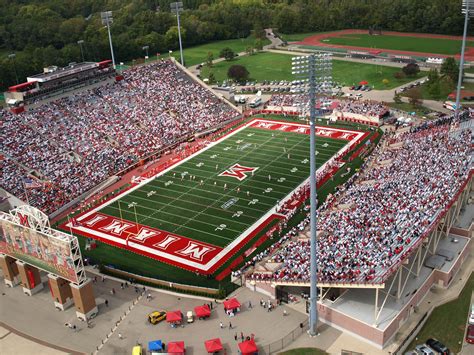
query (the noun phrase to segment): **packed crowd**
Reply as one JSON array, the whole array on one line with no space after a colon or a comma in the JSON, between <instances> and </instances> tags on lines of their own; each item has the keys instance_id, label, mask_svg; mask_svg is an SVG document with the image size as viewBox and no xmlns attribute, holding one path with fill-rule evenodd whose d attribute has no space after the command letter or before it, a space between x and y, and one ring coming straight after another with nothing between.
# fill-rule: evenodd
<instances>
[{"instance_id":1,"label":"packed crowd","mask_svg":"<svg viewBox=\"0 0 474 355\"><path fill-rule=\"evenodd\" d=\"M345 101L340 101L338 106L337 106L336 110L345 113L351 113L358 114L366 116L378 117L379 118L385 115L388 111L387 106L382 103L374 101L367 100L363 101L357 100L343 100Z\"/></svg>"},{"instance_id":2,"label":"packed crowd","mask_svg":"<svg viewBox=\"0 0 474 355\"><path fill-rule=\"evenodd\" d=\"M437 217L455 196L466 179L470 171L471 139L471 130L464 130L460 135L449 135L450 121L436 123L390 139L389 144L398 143L399 148L378 149L372 157L374 164L353 176L350 181L323 204L318 210L319 250L319 279L326 282L370 282L381 278L426 234ZM269 253L268 261L281 263L281 267L271 274L255 272L249 276L254 279L309 280L310 244L306 241L292 240L274 254ZM391 159L390 163L379 164Z\"/></svg>"},{"instance_id":3,"label":"packed crowd","mask_svg":"<svg viewBox=\"0 0 474 355\"><path fill-rule=\"evenodd\" d=\"M110 176L157 151L173 144L179 140L197 132L208 129L236 117L238 113L190 78L170 61L163 61L144 66L139 66L124 72L125 80L58 99L18 115L1 110L0 153L11 159L2 161L0 186L15 195L23 197L25 193L22 182L32 171L41 183L48 182L41 188L28 190L28 196L35 196L29 202L49 214L61 206L79 196Z\"/></svg>"}]
</instances>

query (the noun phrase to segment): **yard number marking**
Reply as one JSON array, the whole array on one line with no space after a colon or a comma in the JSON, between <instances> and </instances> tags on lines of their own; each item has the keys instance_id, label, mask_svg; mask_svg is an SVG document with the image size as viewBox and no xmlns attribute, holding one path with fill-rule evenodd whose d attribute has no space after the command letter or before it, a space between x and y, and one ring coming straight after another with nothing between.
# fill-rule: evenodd
<instances>
[{"instance_id":1,"label":"yard number marking","mask_svg":"<svg viewBox=\"0 0 474 355\"><path fill-rule=\"evenodd\" d=\"M215 231L220 230L220 231L225 229L227 226L225 224L221 224L215 228Z\"/></svg>"},{"instance_id":2,"label":"yard number marking","mask_svg":"<svg viewBox=\"0 0 474 355\"><path fill-rule=\"evenodd\" d=\"M236 218L240 217L243 213L243 211L239 211L241 210L237 211L232 215L233 219L235 216Z\"/></svg>"}]
</instances>

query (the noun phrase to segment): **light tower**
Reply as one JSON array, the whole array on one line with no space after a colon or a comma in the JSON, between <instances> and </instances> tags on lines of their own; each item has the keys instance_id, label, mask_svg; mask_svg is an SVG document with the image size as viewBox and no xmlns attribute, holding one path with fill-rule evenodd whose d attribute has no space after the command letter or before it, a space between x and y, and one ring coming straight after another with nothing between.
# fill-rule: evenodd
<instances>
[{"instance_id":1,"label":"light tower","mask_svg":"<svg viewBox=\"0 0 474 355\"><path fill-rule=\"evenodd\" d=\"M82 60L83 63L84 61L84 56L83 49L82 45L84 44L84 40L78 40L77 43L80 47L81 56Z\"/></svg>"},{"instance_id":2,"label":"light tower","mask_svg":"<svg viewBox=\"0 0 474 355\"><path fill-rule=\"evenodd\" d=\"M115 61L113 47L112 43L112 39L110 30L110 26L113 22L113 20L112 11L108 11L104 12L101 12L102 25L103 24L107 26L109 40L111 55L113 66L115 70L115 66L116 68Z\"/></svg>"},{"instance_id":3,"label":"light tower","mask_svg":"<svg viewBox=\"0 0 474 355\"><path fill-rule=\"evenodd\" d=\"M463 0L462 5L462 12L465 16L464 21L464 26L462 44L460 61L458 82L456 92L456 97L455 118L457 119L459 115L460 99L460 92L462 84L462 80L464 67L464 59L466 42L468 22L470 17L474 16L474 0Z\"/></svg>"},{"instance_id":4,"label":"light tower","mask_svg":"<svg viewBox=\"0 0 474 355\"><path fill-rule=\"evenodd\" d=\"M12 60L14 71L16 82L17 86L19 83L16 67L15 59L16 55L15 53L12 53L8 55L8 58Z\"/></svg>"},{"instance_id":5,"label":"light tower","mask_svg":"<svg viewBox=\"0 0 474 355\"><path fill-rule=\"evenodd\" d=\"M146 53L145 56L145 63L146 61L149 57L148 53L149 49L149 46L147 45L145 46L142 47L142 48L145 52Z\"/></svg>"},{"instance_id":6,"label":"light tower","mask_svg":"<svg viewBox=\"0 0 474 355\"><path fill-rule=\"evenodd\" d=\"M292 74L305 79L302 89L303 92L307 92L309 97L310 125L310 245L311 249L310 258L310 303L309 326L308 332L310 336L318 335L317 330L318 317L317 310L317 280L317 265L318 261L317 244L317 219L316 214L317 210L316 151L315 145L316 143L316 95L320 95L326 93L332 89L332 58L330 54L310 54L309 56L297 57L292 57Z\"/></svg>"},{"instance_id":7,"label":"light tower","mask_svg":"<svg viewBox=\"0 0 474 355\"><path fill-rule=\"evenodd\" d=\"M184 66L183 52L182 47L182 43L180 27L180 12L183 11L183 2L179 1L181 2L174 2L170 4L171 11L172 11L176 12L178 28L178 34L179 40L180 52L181 64Z\"/></svg>"}]
</instances>

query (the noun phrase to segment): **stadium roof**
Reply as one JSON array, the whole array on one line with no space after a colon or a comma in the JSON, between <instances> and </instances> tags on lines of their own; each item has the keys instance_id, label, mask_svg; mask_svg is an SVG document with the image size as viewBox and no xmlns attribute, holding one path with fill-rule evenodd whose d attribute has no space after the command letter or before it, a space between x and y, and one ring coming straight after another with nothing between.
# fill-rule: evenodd
<instances>
[{"instance_id":1,"label":"stadium roof","mask_svg":"<svg viewBox=\"0 0 474 355\"><path fill-rule=\"evenodd\" d=\"M27 79L30 83L30 81L46 82L51 81L57 79L61 77L65 77L83 71L89 70L97 67L99 63L91 62L84 62L82 63L75 63L62 68L58 68L57 70L50 72L46 72L28 77Z\"/></svg>"}]
</instances>

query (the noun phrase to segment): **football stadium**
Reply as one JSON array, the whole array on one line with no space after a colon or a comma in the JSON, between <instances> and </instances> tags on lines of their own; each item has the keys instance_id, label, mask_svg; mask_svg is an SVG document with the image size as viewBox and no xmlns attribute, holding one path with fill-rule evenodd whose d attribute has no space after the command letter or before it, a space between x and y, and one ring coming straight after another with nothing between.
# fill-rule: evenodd
<instances>
[{"instance_id":1,"label":"football stadium","mask_svg":"<svg viewBox=\"0 0 474 355\"><path fill-rule=\"evenodd\" d=\"M212 317L218 328L237 329L205 343L206 353L237 350L242 354L271 354L291 349L291 343L324 349L328 353L402 353L416 346L441 352L443 334L428 332L432 315L452 301L464 304L453 330L445 334L449 347L460 351L470 340L465 311L472 283L473 191L473 150L474 108L467 94L460 100L460 89L467 93L472 87L472 37L443 30L441 34L427 34L411 27L399 33L400 26L387 30L329 27L328 31L301 33L284 32L290 25L279 14L278 27L263 29L259 23L241 39L229 34L223 41L197 40L189 21L198 19L211 3L182 12L183 3L170 4L179 24L159 34L142 37L129 50L143 49L145 60L115 61L114 53L125 58L124 38L112 32L112 11L96 13L93 21L101 21L104 39L106 27L110 45L94 51L77 39L81 61L46 65L42 72L21 66L21 54L4 57L13 71L3 76L4 103L0 111L0 265L5 284L0 290L10 306L0 312L0 326L65 352L122 353L126 347L138 355L157 330L166 339L169 353L185 354L185 342L192 353L205 353L195 344L215 335L211 327L200 327L196 333L187 329ZM47 336L7 313L38 306L52 297L55 308L63 312L44 325L56 331L55 323L84 333L68 343L63 329ZM163 40L175 50L151 56L149 39ZM303 66L283 69L269 66L274 59ZM195 44L178 55L182 25L186 43ZM157 340L147 350L165 352L165 343ZM356 81L353 86L332 80L345 75ZM165 17L160 5L145 18ZM457 103L440 98L457 90ZM286 80L259 80L281 72ZM430 338L421 346L416 335L427 332ZM33 302L16 301L21 293L32 296ZM111 40L114 36L120 39L116 53ZM242 64L260 69L252 75ZM321 328L321 345L313 338ZM250 5L234 4L237 12ZM239 48L239 53L232 53L231 44ZM337 339L341 333L353 340ZM311 337L301 342L307 330Z\"/></svg>"}]
</instances>

